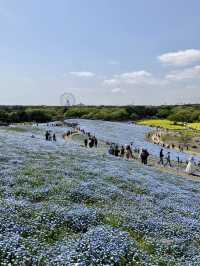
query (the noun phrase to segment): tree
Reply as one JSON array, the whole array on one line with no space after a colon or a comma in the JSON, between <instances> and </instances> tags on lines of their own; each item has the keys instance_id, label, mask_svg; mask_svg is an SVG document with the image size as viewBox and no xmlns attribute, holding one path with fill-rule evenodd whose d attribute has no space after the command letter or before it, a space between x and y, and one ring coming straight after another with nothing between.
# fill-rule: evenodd
<instances>
[{"instance_id":1,"label":"tree","mask_svg":"<svg viewBox=\"0 0 200 266\"><path fill-rule=\"evenodd\" d=\"M44 111L40 110L33 110L31 111L27 114L28 118L26 121L34 121L38 123L43 123L48 122L52 120L50 116Z\"/></svg>"},{"instance_id":2,"label":"tree","mask_svg":"<svg viewBox=\"0 0 200 266\"><path fill-rule=\"evenodd\" d=\"M176 113L174 113L167 118L170 120L176 122L187 122L187 123L192 121L191 118L191 112L187 110L181 110Z\"/></svg>"}]
</instances>

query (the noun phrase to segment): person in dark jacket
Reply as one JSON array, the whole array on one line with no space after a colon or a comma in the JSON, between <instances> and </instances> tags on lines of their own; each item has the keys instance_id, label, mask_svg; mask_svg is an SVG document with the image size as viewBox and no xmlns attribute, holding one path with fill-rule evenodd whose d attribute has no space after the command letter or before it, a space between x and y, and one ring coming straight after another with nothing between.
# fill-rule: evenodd
<instances>
[{"instance_id":1,"label":"person in dark jacket","mask_svg":"<svg viewBox=\"0 0 200 266\"><path fill-rule=\"evenodd\" d=\"M97 149L98 143L98 141L96 137L94 137L94 144Z\"/></svg>"},{"instance_id":2,"label":"person in dark jacket","mask_svg":"<svg viewBox=\"0 0 200 266\"><path fill-rule=\"evenodd\" d=\"M148 158L149 154L147 150L146 149L142 149L141 156L141 160L142 164L147 165Z\"/></svg>"},{"instance_id":3,"label":"person in dark jacket","mask_svg":"<svg viewBox=\"0 0 200 266\"><path fill-rule=\"evenodd\" d=\"M112 143L109 148L108 152L110 155L114 155L114 149Z\"/></svg>"},{"instance_id":4,"label":"person in dark jacket","mask_svg":"<svg viewBox=\"0 0 200 266\"><path fill-rule=\"evenodd\" d=\"M125 150L124 146L121 146L120 155L122 158L123 158L125 154Z\"/></svg>"},{"instance_id":5,"label":"person in dark jacket","mask_svg":"<svg viewBox=\"0 0 200 266\"><path fill-rule=\"evenodd\" d=\"M50 136L49 131L46 131L45 136L47 142L49 139L49 134Z\"/></svg>"},{"instance_id":6,"label":"person in dark jacket","mask_svg":"<svg viewBox=\"0 0 200 266\"><path fill-rule=\"evenodd\" d=\"M164 164L163 157L164 159L163 149L161 148L159 157L160 159L159 164L163 164L162 165Z\"/></svg>"},{"instance_id":7,"label":"person in dark jacket","mask_svg":"<svg viewBox=\"0 0 200 266\"><path fill-rule=\"evenodd\" d=\"M146 149L145 152L145 160L144 164L147 165L149 154L149 153Z\"/></svg>"},{"instance_id":8,"label":"person in dark jacket","mask_svg":"<svg viewBox=\"0 0 200 266\"><path fill-rule=\"evenodd\" d=\"M126 158L129 159L133 159L133 155L132 150L129 144L126 148Z\"/></svg>"},{"instance_id":9,"label":"person in dark jacket","mask_svg":"<svg viewBox=\"0 0 200 266\"><path fill-rule=\"evenodd\" d=\"M120 149L119 151L118 145L116 145L114 151L114 155L118 157L119 155Z\"/></svg>"},{"instance_id":10,"label":"person in dark jacket","mask_svg":"<svg viewBox=\"0 0 200 266\"><path fill-rule=\"evenodd\" d=\"M89 140L89 146L91 149L94 145L94 138L90 137Z\"/></svg>"},{"instance_id":11,"label":"person in dark jacket","mask_svg":"<svg viewBox=\"0 0 200 266\"><path fill-rule=\"evenodd\" d=\"M170 165L168 166L172 167L171 162L171 156L169 151L167 154L166 160L167 160L165 164L165 166Z\"/></svg>"},{"instance_id":12,"label":"person in dark jacket","mask_svg":"<svg viewBox=\"0 0 200 266\"><path fill-rule=\"evenodd\" d=\"M85 138L84 143L85 147L89 146L88 145L88 140L89 139Z\"/></svg>"}]
</instances>

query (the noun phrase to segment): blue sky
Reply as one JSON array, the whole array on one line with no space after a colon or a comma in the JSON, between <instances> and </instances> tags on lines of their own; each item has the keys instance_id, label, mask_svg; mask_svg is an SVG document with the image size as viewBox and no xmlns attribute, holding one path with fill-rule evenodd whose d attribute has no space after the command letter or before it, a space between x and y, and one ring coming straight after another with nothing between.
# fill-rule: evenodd
<instances>
[{"instance_id":1,"label":"blue sky","mask_svg":"<svg viewBox=\"0 0 200 266\"><path fill-rule=\"evenodd\" d=\"M152 104L190 102L200 102L200 18L199 14L200 0L168 0L163 1L158 0L58 0L0 0L0 91L1 95L0 104L59 104L59 96L65 92L72 92L78 101L87 104Z\"/></svg>"}]
</instances>

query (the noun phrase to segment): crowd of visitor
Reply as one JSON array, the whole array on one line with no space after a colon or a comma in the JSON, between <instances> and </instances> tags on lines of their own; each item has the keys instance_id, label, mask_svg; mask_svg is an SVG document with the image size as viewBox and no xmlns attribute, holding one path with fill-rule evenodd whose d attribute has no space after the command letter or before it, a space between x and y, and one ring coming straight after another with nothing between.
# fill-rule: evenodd
<instances>
[{"instance_id":1,"label":"crowd of visitor","mask_svg":"<svg viewBox=\"0 0 200 266\"><path fill-rule=\"evenodd\" d=\"M67 132L63 134L63 138L69 137L74 135L77 134L81 134L85 136L84 141L84 146L86 147L93 148L93 147L97 148L98 146L98 139L94 136L96 135L93 135L89 132L87 132L83 129L79 128L81 127L74 127L74 130L73 131L69 130Z\"/></svg>"},{"instance_id":2,"label":"crowd of visitor","mask_svg":"<svg viewBox=\"0 0 200 266\"><path fill-rule=\"evenodd\" d=\"M143 148L142 149L134 148L133 146L133 142L132 142L128 145L118 145L120 144L106 142L106 143L109 147L108 152L110 155L123 158L129 160L133 160L138 158L141 162L142 164L147 165L150 154L147 149ZM173 167L171 159L171 154L169 150L165 156L164 152L164 148L171 148L169 147L165 147L165 145L161 145L164 147L161 147L159 155L159 159L158 164L159 164L164 167L169 166L170 168ZM85 147L90 147L90 148L94 146L97 147L97 141L96 137L91 135L92 134L82 129L78 128L75 130L77 130L81 133L88 136L89 137L84 139L84 143ZM192 156L189 160L185 162L187 166L186 167L185 172L188 174L194 174L194 169L197 165L193 157ZM181 161L178 155L177 159L177 163L178 167L182 164L183 164L183 161ZM183 148L181 146L179 147L180 151L183 151ZM134 154L138 154L138 157L134 155ZM172 148L176 148L174 146L174 144ZM200 166L200 163L198 163L198 166Z\"/></svg>"},{"instance_id":3,"label":"crowd of visitor","mask_svg":"<svg viewBox=\"0 0 200 266\"><path fill-rule=\"evenodd\" d=\"M87 139L87 136L84 140L84 146L86 147L93 148L93 147L97 148L98 146L98 141L96 137L94 136L89 136Z\"/></svg>"},{"instance_id":4,"label":"crowd of visitor","mask_svg":"<svg viewBox=\"0 0 200 266\"><path fill-rule=\"evenodd\" d=\"M49 130L47 130L45 134L45 137L46 141L56 141L56 134L55 133L51 134L53 133Z\"/></svg>"},{"instance_id":5,"label":"crowd of visitor","mask_svg":"<svg viewBox=\"0 0 200 266\"><path fill-rule=\"evenodd\" d=\"M140 160L142 164L147 165L150 154L147 149L141 148L142 149L134 148L133 146L133 142L127 145L121 145L114 143L106 142L106 146L107 144L109 146L108 150L108 154L125 159L130 160L135 160L139 159ZM67 138L76 134L80 134L84 136L84 147L89 148L98 147L98 140L95 135L92 134L79 127L75 126L73 130L69 130L65 133L63 134L63 138ZM169 167L173 167L171 160L171 155L169 151L165 154L164 155L164 150L165 146L163 146L160 150L159 155L159 159L158 164L159 164L164 167L169 166ZM187 164L185 171L187 174L193 174L195 170L196 163L193 157L192 157L187 161L186 162L186 166ZM45 139L48 141L56 141L56 137L55 133L52 134L51 130L47 130L45 134ZM183 164L178 155L177 159L177 163L179 167L182 163ZM156 137L160 137L158 132L156 136ZM200 166L199 162L198 166ZM181 151L181 146L180 149Z\"/></svg>"},{"instance_id":6,"label":"crowd of visitor","mask_svg":"<svg viewBox=\"0 0 200 266\"><path fill-rule=\"evenodd\" d=\"M162 132L156 132L155 134L154 132L152 136L151 133L148 133L148 138L152 138L154 144L160 145L161 147L169 149L170 148L180 150L178 151L183 152L184 150L184 149L188 151L189 149L189 145L183 145L185 146L178 144L180 145L177 145L173 143L168 144L163 142L162 139Z\"/></svg>"}]
</instances>

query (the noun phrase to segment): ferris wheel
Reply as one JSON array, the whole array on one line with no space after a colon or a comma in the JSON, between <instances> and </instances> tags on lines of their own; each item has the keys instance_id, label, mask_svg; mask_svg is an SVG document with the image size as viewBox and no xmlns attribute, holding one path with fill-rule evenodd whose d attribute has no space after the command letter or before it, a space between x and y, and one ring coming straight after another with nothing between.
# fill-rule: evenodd
<instances>
[{"instance_id":1,"label":"ferris wheel","mask_svg":"<svg viewBox=\"0 0 200 266\"><path fill-rule=\"evenodd\" d=\"M67 107L75 105L76 101L75 96L71 93L63 93L60 97L60 102L61 106Z\"/></svg>"}]
</instances>

